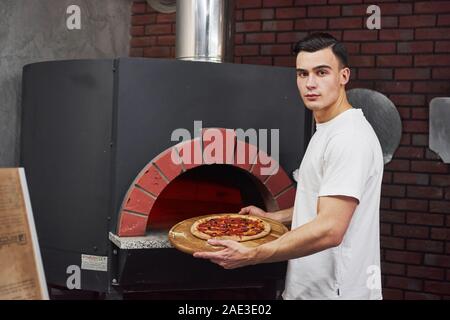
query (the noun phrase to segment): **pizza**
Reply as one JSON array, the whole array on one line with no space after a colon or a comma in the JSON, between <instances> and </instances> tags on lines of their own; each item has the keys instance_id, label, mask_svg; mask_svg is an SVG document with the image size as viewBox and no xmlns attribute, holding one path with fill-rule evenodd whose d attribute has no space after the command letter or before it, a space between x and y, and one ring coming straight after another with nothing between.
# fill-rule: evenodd
<instances>
[{"instance_id":1,"label":"pizza","mask_svg":"<svg viewBox=\"0 0 450 320\"><path fill-rule=\"evenodd\" d=\"M234 214L219 214L202 218L201 218L194 222L191 227L191 233L198 238L206 240L214 238L215 239L227 239L241 242L261 238L269 234L271 230L271 224L259 218L254 216Z\"/></svg>"}]
</instances>

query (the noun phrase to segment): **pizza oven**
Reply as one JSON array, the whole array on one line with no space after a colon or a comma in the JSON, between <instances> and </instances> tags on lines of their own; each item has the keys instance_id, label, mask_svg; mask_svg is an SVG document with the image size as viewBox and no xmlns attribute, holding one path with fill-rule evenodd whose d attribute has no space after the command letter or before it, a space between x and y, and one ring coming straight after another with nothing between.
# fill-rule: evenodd
<instances>
[{"instance_id":1,"label":"pizza oven","mask_svg":"<svg viewBox=\"0 0 450 320\"><path fill-rule=\"evenodd\" d=\"M25 167L47 281L52 286L67 287L70 283L78 289L100 292L112 296L130 292L264 287L274 294L274 287L284 278L286 263L276 263L225 270L207 261L199 260L172 248L167 236L170 227L187 218L214 213L238 212L241 207L253 204L270 211L288 208L294 204L295 184L291 174L299 165L311 133L311 115L305 109L297 92L295 81L295 70L289 68L155 59L122 58L107 60L81 60L41 62L25 66L23 74L23 95L21 165ZM74 281L74 270L79 270L79 286Z\"/></svg>"}]
</instances>

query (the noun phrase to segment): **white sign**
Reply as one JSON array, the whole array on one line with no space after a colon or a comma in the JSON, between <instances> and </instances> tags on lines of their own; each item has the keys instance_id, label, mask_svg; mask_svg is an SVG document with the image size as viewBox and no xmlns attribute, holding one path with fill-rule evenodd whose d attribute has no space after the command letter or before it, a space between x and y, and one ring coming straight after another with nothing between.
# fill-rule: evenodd
<instances>
[{"instance_id":1,"label":"white sign","mask_svg":"<svg viewBox=\"0 0 450 320\"><path fill-rule=\"evenodd\" d=\"M107 256L100 256L88 255L82 254L82 258L81 269L85 270L102 271L106 272L107 270Z\"/></svg>"}]
</instances>

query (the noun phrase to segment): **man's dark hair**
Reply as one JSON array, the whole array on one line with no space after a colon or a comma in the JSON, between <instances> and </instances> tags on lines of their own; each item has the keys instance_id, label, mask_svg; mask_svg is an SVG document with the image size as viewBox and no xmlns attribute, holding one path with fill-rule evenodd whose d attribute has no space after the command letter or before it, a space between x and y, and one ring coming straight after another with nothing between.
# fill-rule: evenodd
<instances>
[{"instance_id":1,"label":"man's dark hair","mask_svg":"<svg viewBox=\"0 0 450 320\"><path fill-rule=\"evenodd\" d=\"M339 61L342 67L349 67L348 62L348 55L345 46L334 37L327 33L316 32L318 33L313 33L307 36L303 39L296 43L294 47L294 52L296 56L302 51L310 52L314 52L330 47L335 55Z\"/></svg>"}]
</instances>

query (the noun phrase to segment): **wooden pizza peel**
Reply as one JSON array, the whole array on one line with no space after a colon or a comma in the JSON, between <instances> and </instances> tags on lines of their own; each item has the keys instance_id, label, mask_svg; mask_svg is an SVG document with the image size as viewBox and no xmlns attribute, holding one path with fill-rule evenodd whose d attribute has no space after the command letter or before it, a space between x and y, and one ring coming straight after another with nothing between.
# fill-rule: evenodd
<instances>
[{"instance_id":1,"label":"wooden pizza peel","mask_svg":"<svg viewBox=\"0 0 450 320\"><path fill-rule=\"evenodd\" d=\"M168 236L169 240L173 247L185 253L192 254L195 252L206 251L218 251L223 249L223 247L209 245L206 240L198 238L192 234L190 230L193 223L199 219L204 218L225 215L222 213L220 214L215 214L193 217L182 221L173 226L169 231ZM267 236L257 239L241 242L244 245L250 247L255 247L268 242L273 241L289 230L281 223L271 219L263 218L258 216L258 218L271 224L271 231Z\"/></svg>"}]
</instances>

